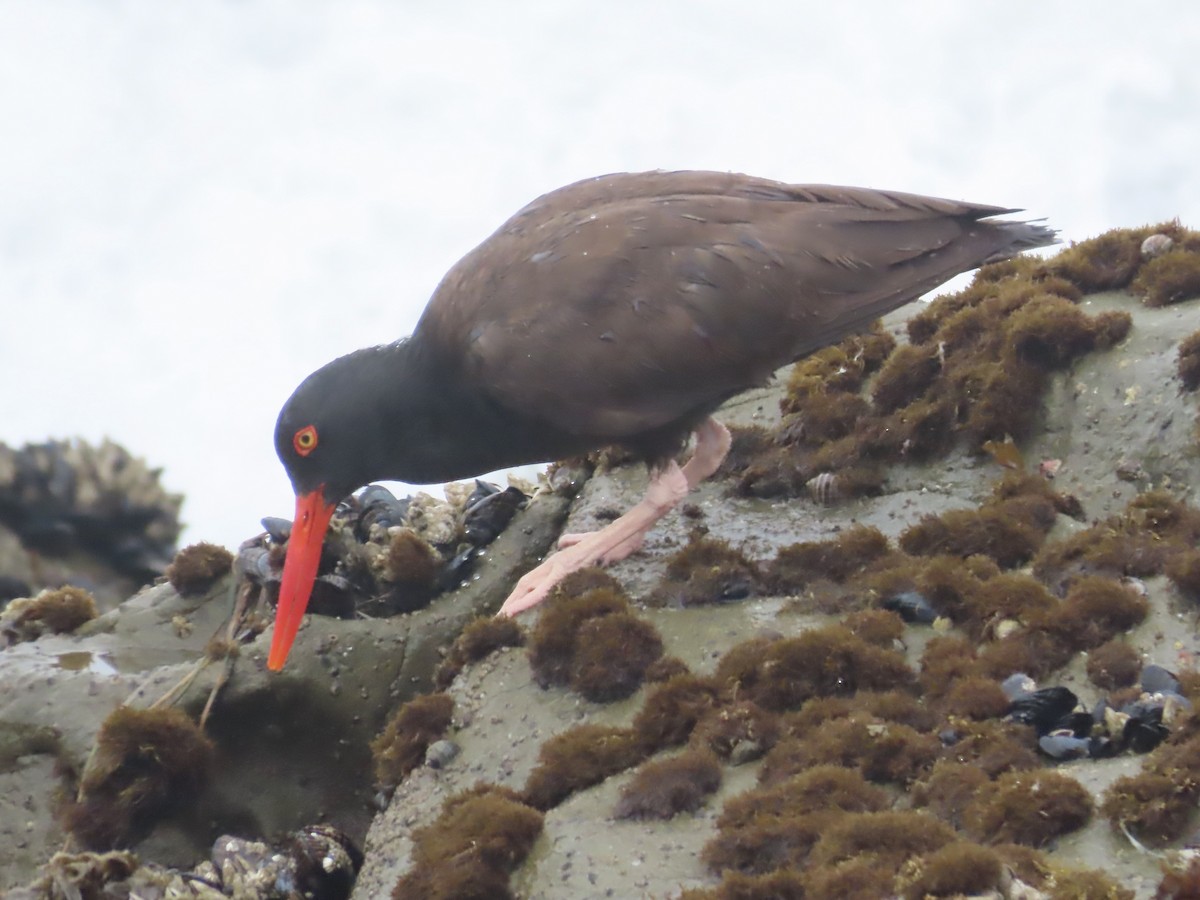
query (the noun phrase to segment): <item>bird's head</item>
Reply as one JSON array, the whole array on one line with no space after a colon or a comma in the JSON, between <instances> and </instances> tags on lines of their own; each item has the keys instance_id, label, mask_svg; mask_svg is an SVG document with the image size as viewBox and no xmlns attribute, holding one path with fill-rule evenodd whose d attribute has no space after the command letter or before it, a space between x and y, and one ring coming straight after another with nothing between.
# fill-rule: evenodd
<instances>
[{"instance_id":1,"label":"bird's head","mask_svg":"<svg viewBox=\"0 0 1200 900\"><path fill-rule=\"evenodd\" d=\"M356 406L353 378L354 367L346 364L343 357L307 377L285 404L276 423L275 448L290 478L296 497L295 516L287 550L267 668L277 672L283 667L310 598L329 522L339 501L374 477L363 457L363 447L370 444L360 432L370 427L368 414Z\"/></svg>"},{"instance_id":2,"label":"bird's head","mask_svg":"<svg viewBox=\"0 0 1200 900\"><path fill-rule=\"evenodd\" d=\"M338 369L331 364L309 376L295 391L282 408L276 424L274 437L276 452L287 473L297 497L319 495L325 503L335 505L346 496L369 481L372 476L364 456L364 430L370 430L369 412L356 403L354 392L337 377Z\"/></svg>"}]
</instances>

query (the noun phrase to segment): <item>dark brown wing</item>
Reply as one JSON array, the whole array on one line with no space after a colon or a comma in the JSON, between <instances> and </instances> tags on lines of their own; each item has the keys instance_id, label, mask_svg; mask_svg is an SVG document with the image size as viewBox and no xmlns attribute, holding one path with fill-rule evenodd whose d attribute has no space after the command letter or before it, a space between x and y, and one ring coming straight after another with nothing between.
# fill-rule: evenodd
<instances>
[{"instance_id":1,"label":"dark brown wing","mask_svg":"<svg viewBox=\"0 0 1200 900\"><path fill-rule=\"evenodd\" d=\"M961 272L1028 247L1053 242L1053 232L1036 225L979 221L1012 210L898 193L829 186L794 186L734 174L697 172L609 175L562 188L531 203L455 266L440 285L417 329L461 360L467 376L504 407L574 433L619 440L716 406L727 397L766 379L778 367L837 340Z\"/></svg>"}]
</instances>

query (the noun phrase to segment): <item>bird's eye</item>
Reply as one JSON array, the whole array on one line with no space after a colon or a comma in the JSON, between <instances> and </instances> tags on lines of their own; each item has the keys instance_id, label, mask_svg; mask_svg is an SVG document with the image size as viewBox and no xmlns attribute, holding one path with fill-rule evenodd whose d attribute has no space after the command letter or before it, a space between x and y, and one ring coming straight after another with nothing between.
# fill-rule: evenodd
<instances>
[{"instance_id":1,"label":"bird's eye","mask_svg":"<svg viewBox=\"0 0 1200 900\"><path fill-rule=\"evenodd\" d=\"M307 425L296 432L293 437L293 447L296 453L303 457L308 455L318 446L318 434L316 428L312 425Z\"/></svg>"}]
</instances>

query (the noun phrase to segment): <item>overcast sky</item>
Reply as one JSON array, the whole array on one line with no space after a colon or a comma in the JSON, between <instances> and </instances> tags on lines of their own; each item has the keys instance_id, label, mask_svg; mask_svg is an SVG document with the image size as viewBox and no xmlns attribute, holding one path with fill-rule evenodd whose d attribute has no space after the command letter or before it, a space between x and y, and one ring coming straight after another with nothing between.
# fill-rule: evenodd
<instances>
[{"instance_id":1,"label":"overcast sky","mask_svg":"<svg viewBox=\"0 0 1200 900\"><path fill-rule=\"evenodd\" d=\"M151 0L0 0L0 441L14 444L66 436L111 437L163 469L166 485L185 494L186 539L235 544L258 531L261 515L291 515L292 495L271 443L277 409L303 376L335 355L407 335L444 270L525 202L558 185L608 171L660 168L725 168L792 181L862 184L1024 207L1077 240L1106 229L1172 218L1200 226L1200 4L993 2L623 2L400 2L396 0L252 0L176 3Z\"/></svg>"}]
</instances>

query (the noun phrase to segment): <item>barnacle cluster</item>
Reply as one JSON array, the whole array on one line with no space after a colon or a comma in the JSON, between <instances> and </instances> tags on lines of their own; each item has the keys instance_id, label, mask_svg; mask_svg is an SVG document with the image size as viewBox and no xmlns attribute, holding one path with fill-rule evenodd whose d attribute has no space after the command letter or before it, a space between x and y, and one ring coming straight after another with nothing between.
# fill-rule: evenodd
<instances>
[{"instance_id":1,"label":"barnacle cluster","mask_svg":"<svg viewBox=\"0 0 1200 900\"><path fill-rule=\"evenodd\" d=\"M279 900L301 897L311 900L347 900L363 859L362 851L343 833L330 825L307 825L274 844L224 834L214 841L210 857L188 873L141 860L131 851L56 853L29 885L6 893L11 900L56 900L62 898L138 897L142 900Z\"/></svg>"},{"instance_id":2,"label":"barnacle cluster","mask_svg":"<svg viewBox=\"0 0 1200 900\"><path fill-rule=\"evenodd\" d=\"M393 615L426 607L439 593L457 587L468 578L481 551L501 533L528 498L523 490L514 486L504 489L479 480L472 485L447 485L445 501L426 494L400 499L380 484L368 486L340 504L329 529L308 612L348 618L360 613L375 616ZM242 544L235 566L241 577L271 597L277 596L291 525L286 519L264 518L264 533Z\"/></svg>"},{"instance_id":3,"label":"barnacle cluster","mask_svg":"<svg viewBox=\"0 0 1200 900\"><path fill-rule=\"evenodd\" d=\"M161 470L154 469L116 443L106 439L97 446L79 439L70 441L56 440L14 448L0 443L0 521L16 532L25 545L42 553L61 554L78 547L92 551L119 572L147 580L161 574L172 557L181 528L178 517L183 497L166 491L160 482Z\"/></svg>"}]
</instances>

